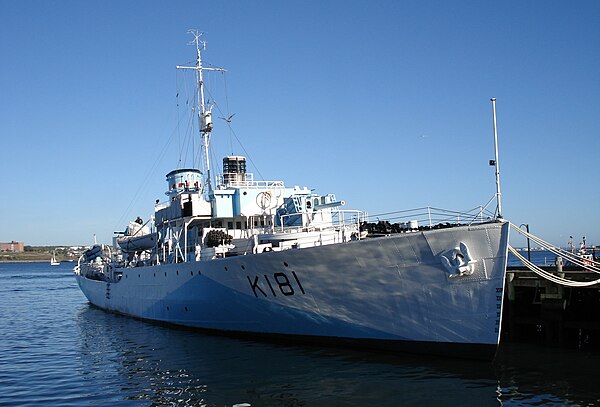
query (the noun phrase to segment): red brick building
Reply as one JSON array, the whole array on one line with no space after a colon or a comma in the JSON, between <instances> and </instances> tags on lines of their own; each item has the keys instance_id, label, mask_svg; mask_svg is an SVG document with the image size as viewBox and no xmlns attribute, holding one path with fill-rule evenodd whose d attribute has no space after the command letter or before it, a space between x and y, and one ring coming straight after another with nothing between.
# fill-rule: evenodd
<instances>
[{"instance_id":1,"label":"red brick building","mask_svg":"<svg viewBox=\"0 0 600 407\"><path fill-rule=\"evenodd\" d=\"M0 243L0 252L24 252L24 243L22 242L17 242L13 241L9 243Z\"/></svg>"}]
</instances>

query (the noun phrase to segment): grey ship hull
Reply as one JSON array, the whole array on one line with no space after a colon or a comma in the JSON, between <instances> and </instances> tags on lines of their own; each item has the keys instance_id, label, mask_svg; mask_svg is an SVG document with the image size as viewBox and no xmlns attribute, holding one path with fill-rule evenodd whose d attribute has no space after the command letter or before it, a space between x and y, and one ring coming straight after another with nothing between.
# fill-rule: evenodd
<instances>
[{"instance_id":1,"label":"grey ship hull","mask_svg":"<svg viewBox=\"0 0 600 407\"><path fill-rule=\"evenodd\" d=\"M214 260L122 269L122 278L117 282L96 281L77 274L79 286L92 304L107 310L139 318L182 326L241 335L246 337L291 338L323 343L341 343L371 347L381 347L453 356L492 357L499 343L509 227L507 222L492 223L399 234L323 246L224 258ZM454 274L445 266L443 256L462 244L466 246L473 261L469 274Z\"/></svg>"}]
</instances>

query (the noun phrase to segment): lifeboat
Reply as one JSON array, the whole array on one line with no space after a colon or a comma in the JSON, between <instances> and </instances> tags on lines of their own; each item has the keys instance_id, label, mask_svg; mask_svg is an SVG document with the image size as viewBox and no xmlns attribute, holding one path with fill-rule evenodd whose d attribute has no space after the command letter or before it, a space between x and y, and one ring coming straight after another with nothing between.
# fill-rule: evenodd
<instances>
[{"instance_id":1,"label":"lifeboat","mask_svg":"<svg viewBox=\"0 0 600 407\"><path fill-rule=\"evenodd\" d=\"M117 238L117 243L124 253L125 252L130 253L149 250L155 247L157 240L157 234L151 232L149 227L141 223L141 219L139 217L136 221L130 222L125 231L124 236Z\"/></svg>"}]
</instances>

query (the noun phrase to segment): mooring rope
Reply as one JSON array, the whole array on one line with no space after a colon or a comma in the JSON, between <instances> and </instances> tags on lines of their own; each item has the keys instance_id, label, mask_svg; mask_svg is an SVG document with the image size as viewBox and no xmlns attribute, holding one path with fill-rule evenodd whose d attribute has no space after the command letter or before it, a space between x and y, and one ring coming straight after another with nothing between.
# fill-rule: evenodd
<instances>
[{"instance_id":1,"label":"mooring rope","mask_svg":"<svg viewBox=\"0 0 600 407\"><path fill-rule=\"evenodd\" d=\"M589 259L584 259L576 254L560 248L553 245L532 234L525 231L514 224L510 223L511 227L518 232L536 243L542 248L551 252L568 260L575 265L580 266L591 272L600 273L600 262Z\"/></svg>"},{"instance_id":2,"label":"mooring rope","mask_svg":"<svg viewBox=\"0 0 600 407\"><path fill-rule=\"evenodd\" d=\"M549 251L568 260L574 264L583 267L587 271L596 273L600 273L600 263L589 259L584 259L577 255L566 250L557 247L532 234L525 231L510 222L510 226L519 233L531 240L544 249ZM528 260L516 250L509 245L508 250L529 269L536 274L548 280L561 285L573 287L589 287L600 283L600 279L584 282L569 280L552 273L546 271L542 269Z\"/></svg>"},{"instance_id":3,"label":"mooring rope","mask_svg":"<svg viewBox=\"0 0 600 407\"><path fill-rule=\"evenodd\" d=\"M569 280L556 275L546 271L537 266L529 261L519 253L519 252L509 245L508 248L511 253L516 257L526 266L532 271L542 277L557 284L572 287L587 287L595 285L600 283L600 279L595 280L587 282L581 282Z\"/></svg>"}]
</instances>

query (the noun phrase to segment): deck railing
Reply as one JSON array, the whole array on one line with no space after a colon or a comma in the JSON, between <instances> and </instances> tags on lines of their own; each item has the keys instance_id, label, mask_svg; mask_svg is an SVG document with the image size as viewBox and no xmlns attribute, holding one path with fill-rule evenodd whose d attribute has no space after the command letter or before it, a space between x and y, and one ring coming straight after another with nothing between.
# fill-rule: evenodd
<instances>
[{"instance_id":1,"label":"deck railing","mask_svg":"<svg viewBox=\"0 0 600 407\"><path fill-rule=\"evenodd\" d=\"M438 208L430 206L406 210L382 213L368 216L368 222L373 222L386 221L392 223L408 224L416 221L419 226L434 226L438 224L470 224L487 222L494 219L494 214L490 212L484 207L478 207L465 211L457 211Z\"/></svg>"},{"instance_id":2,"label":"deck railing","mask_svg":"<svg viewBox=\"0 0 600 407\"><path fill-rule=\"evenodd\" d=\"M229 180L225 183L225 177L222 175L217 175L216 180L216 185L226 185L230 187L241 188L284 188L284 182L279 180L276 181L260 180L255 181L252 173L245 173L244 176L247 180Z\"/></svg>"},{"instance_id":3,"label":"deck railing","mask_svg":"<svg viewBox=\"0 0 600 407\"><path fill-rule=\"evenodd\" d=\"M301 231L321 229L338 229L342 227L354 226L358 229L359 225L366 220L366 213L356 210L349 210L335 209L331 211L331 225L325 225L316 221L317 226L285 226L285 219L288 218L302 216L310 216L312 213L296 213L281 215L279 216L280 226L278 226L279 231L284 232L289 232L291 233Z\"/></svg>"}]
</instances>

